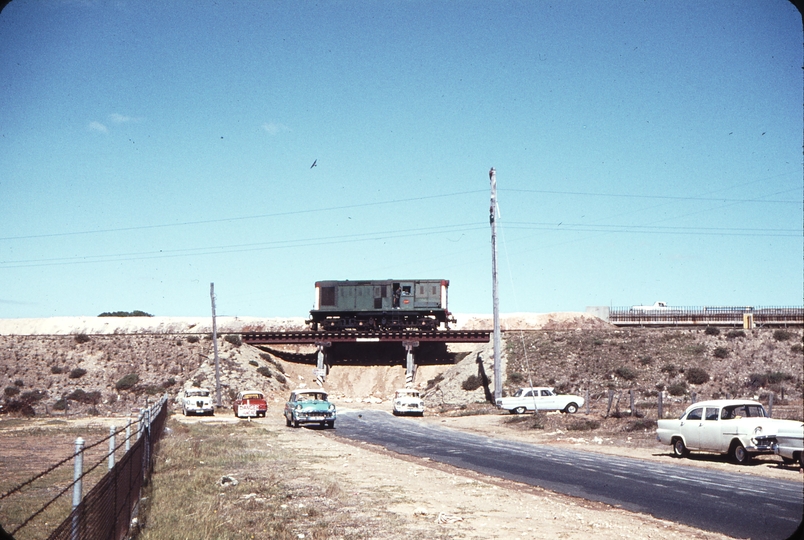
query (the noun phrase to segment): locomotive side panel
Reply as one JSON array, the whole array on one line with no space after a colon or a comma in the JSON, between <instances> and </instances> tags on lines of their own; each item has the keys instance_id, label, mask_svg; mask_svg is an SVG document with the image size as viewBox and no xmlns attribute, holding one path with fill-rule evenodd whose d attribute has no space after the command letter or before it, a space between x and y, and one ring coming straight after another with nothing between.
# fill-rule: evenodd
<instances>
[{"instance_id":1,"label":"locomotive side panel","mask_svg":"<svg viewBox=\"0 0 804 540\"><path fill-rule=\"evenodd\" d=\"M450 321L447 306L447 280L376 280L372 281L326 281L316 282L315 308L310 312L311 317L309 321L315 328L320 322L325 329L384 328L410 328L433 329Z\"/></svg>"}]
</instances>

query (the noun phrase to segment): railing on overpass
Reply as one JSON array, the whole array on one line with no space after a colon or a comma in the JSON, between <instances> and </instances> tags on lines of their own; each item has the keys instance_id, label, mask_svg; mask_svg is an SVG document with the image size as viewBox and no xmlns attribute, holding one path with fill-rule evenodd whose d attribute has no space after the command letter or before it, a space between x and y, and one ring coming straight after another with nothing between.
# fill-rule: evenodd
<instances>
[{"instance_id":1,"label":"railing on overpass","mask_svg":"<svg viewBox=\"0 0 804 540\"><path fill-rule=\"evenodd\" d=\"M741 307L704 306L699 307L638 308L628 307L614 307L609 310L609 322L618 326L707 326L705 325L744 327L750 328L756 326L789 326L804 325L804 307L755 307L751 306Z\"/></svg>"}]
</instances>

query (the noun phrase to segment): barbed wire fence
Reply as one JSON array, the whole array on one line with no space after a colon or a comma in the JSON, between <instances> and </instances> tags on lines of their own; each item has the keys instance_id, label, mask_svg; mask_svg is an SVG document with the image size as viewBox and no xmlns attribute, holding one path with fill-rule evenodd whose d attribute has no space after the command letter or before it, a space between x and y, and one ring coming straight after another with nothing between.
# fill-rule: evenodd
<instances>
[{"instance_id":1,"label":"barbed wire fence","mask_svg":"<svg viewBox=\"0 0 804 540\"><path fill-rule=\"evenodd\" d=\"M110 435L86 447L82 438L76 439L74 453L0 495L0 503L22 493L26 488L62 468L72 460L74 465L73 481L17 524L0 524L0 540L20 540L27 527L40 518L72 489L72 509L67 517L47 536L48 540L92 540L99 539L120 540L127 536L133 520L137 515L142 487L146 485L153 468L153 450L163 433L168 411L166 395L157 402L141 411L136 424L136 434L131 434L132 424L130 418L125 428L110 427ZM82 489L84 480L104 464L108 463L108 472L83 496ZM108 441L108 452L86 467L83 462L87 451L99 446ZM115 463L115 455L123 446L126 450L121 459Z\"/></svg>"}]
</instances>

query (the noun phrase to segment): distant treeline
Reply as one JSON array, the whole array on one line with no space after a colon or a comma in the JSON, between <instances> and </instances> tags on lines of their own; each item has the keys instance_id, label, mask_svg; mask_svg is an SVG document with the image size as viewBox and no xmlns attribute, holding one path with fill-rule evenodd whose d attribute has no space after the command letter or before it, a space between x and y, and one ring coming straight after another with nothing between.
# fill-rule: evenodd
<instances>
[{"instance_id":1,"label":"distant treeline","mask_svg":"<svg viewBox=\"0 0 804 540\"><path fill-rule=\"evenodd\" d=\"M130 312L123 311L109 312L104 312L97 316L101 317L153 317L153 315L139 310L135 310Z\"/></svg>"}]
</instances>

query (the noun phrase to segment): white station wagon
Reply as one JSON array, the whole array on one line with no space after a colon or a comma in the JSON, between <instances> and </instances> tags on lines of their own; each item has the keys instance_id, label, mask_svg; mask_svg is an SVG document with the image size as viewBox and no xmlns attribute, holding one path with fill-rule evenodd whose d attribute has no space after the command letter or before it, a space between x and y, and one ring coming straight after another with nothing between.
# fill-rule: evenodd
<instances>
[{"instance_id":1,"label":"white station wagon","mask_svg":"<svg viewBox=\"0 0 804 540\"><path fill-rule=\"evenodd\" d=\"M804 424L794 421L769 418L760 402L748 400L713 400L699 402L689 406L679 419L658 419L657 440L662 443L672 445L674 454L678 457L686 457L691 450L728 454L736 463L746 464L756 455L773 453L780 430L786 433L802 433Z\"/></svg>"},{"instance_id":2,"label":"white station wagon","mask_svg":"<svg viewBox=\"0 0 804 540\"><path fill-rule=\"evenodd\" d=\"M520 388L513 396L500 398L496 401L497 406L514 414L522 414L527 411L542 410L556 410L568 413L574 413L586 403L583 397L572 395L556 394L553 388L549 387L534 387L532 388Z\"/></svg>"}]
</instances>

